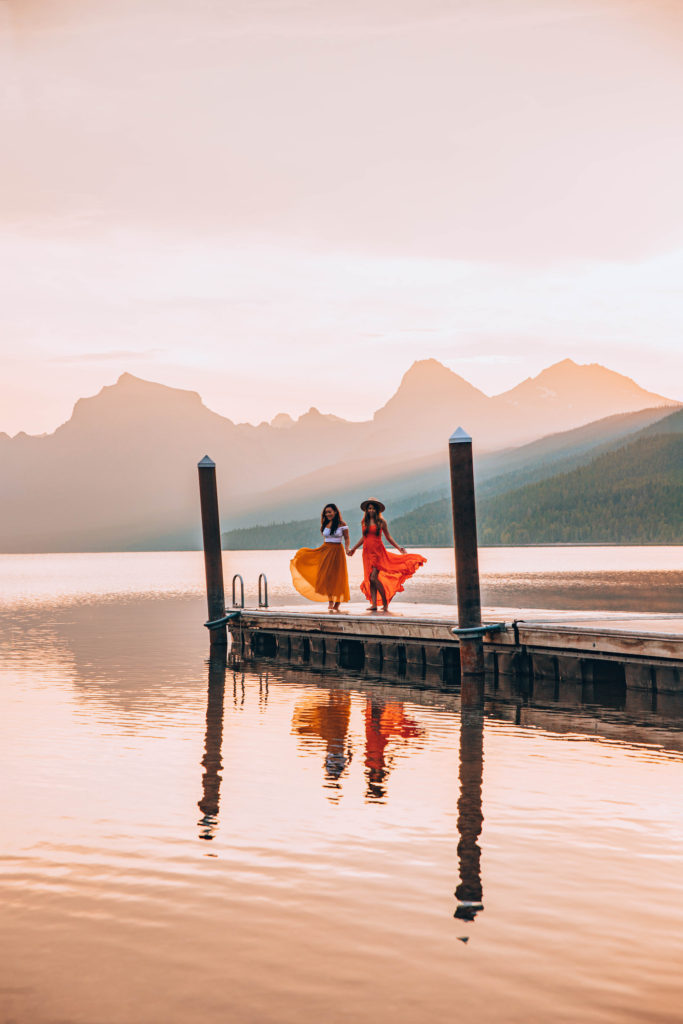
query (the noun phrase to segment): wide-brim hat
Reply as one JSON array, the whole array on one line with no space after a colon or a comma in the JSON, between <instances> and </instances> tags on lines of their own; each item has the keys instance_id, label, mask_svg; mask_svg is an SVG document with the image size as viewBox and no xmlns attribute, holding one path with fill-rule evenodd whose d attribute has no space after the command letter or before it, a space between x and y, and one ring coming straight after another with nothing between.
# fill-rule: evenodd
<instances>
[{"instance_id":1,"label":"wide-brim hat","mask_svg":"<svg viewBox=\"0 0 683 1024\"><path fill-rule=\"evenodd\" d=\"M373 504L380 513L384 511L386 506L382 502L375 498L371 497L361 502L360 506L361 510L366 511L369 504Z\"/></svg>"}]
</instances>

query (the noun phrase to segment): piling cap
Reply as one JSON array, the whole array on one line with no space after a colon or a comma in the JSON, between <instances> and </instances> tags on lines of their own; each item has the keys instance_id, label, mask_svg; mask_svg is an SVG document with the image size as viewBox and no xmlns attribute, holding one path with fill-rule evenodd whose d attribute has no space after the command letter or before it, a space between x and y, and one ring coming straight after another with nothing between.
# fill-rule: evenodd
<instances>
[{"instance_id":1,"label":"piling cap","mask_svg":"<svg viewBox=\"0 0 683 1024\"><path fill-rule=\"evenodd\" d=\"M203 459L198 463L198 468L215 468L215 462L206 454Z\"/></svg>"},{"instance_id":2,"label":"piling cap","mask_svg":"<svg viewBox=\"0 0 683 1024\"><path fill-rule=\"evenodd\" d=\"M449 440L449 444L464 443L472 443L472 438L462 427L458 427L450 437Z\"/></svg>"}]
</instances>

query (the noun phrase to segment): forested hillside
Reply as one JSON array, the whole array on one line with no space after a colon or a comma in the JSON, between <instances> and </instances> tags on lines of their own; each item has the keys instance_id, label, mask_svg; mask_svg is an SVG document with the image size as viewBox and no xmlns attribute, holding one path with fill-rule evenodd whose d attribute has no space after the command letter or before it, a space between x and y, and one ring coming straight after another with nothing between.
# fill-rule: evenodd
<instances>
[{"instance_id":1,"label":"forested hillside","mask_svg":"<svg viewBox=\"0 0 683 1024\"><path fill-rule=\"evenodd\" d=\"M223 547L227 550L272 550L289 548L296 550L302 547L316 547L323 541L320 532L320 519L302 520L230 530L223 534Z\"/></svg>"},{"instance_id":2,"label":"forested hillside","mask_svg":"<svg viewBox=\"0 0 683 1024\"><path fill-rule=\"evenodd\" d=\"M683 543L683 434L670 433L643 437L624 447L596 458L588 465L480 502L478 509L479 540L482 545L511 545L531 543ZM393 522L394 534L409 546L444 546L452 543L451 511L449 499L428 504Z\"/></svg>"}]
</instances>

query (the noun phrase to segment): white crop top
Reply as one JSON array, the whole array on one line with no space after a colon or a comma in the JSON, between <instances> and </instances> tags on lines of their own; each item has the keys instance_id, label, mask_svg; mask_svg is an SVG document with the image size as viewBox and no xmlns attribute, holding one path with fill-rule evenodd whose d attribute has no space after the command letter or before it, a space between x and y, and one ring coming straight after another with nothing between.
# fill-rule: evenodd
<instances>
[{"instance_id":1,"label":"white crop top","mask_svg":"<svg viewBox=\"0 0 683 1024\"><path fill-rule=\"evenodd\" d=\"M344 532L348 533L348 526L344 525L345 526L339 526L332 534L329 526L326 526L323 531L323 537L324 543L334 543L338 544L344 542Z\"/></svg>"}]
</instances>

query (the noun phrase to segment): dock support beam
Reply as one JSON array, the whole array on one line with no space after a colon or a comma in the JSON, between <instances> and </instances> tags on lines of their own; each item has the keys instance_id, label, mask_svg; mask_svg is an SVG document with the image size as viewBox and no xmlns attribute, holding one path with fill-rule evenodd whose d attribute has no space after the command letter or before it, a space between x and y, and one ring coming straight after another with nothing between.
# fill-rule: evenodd
<instances>
[{"instance_id":1,"label":"dock support beam","mask_svg":"<svg viewBox=\"0 0 683 1024\"><path fill-rule=\"evenodd\" d=\"M208 612L209 623L221 619L225 614L225 605L220 528L215 463L206 455L198 464L199 484ZM210 629L210 649L227 646L227 631L225 624L217 628Z\"/></svg>"},{"instance_id":2,"label":"dock support beam","mask_svg":"<svg viewBox=\"0 0 683 1024\"><path fill-rule=\"evenodd\" d=\"M472 446L472 438L460 427L449 437L449 454L455 555L458 616L458 626L460 630L475 630L482 626L479 574ZM483 643L481 635L471 637L459 636L460 650L461 675L484 675Z\"/></svg>"}]
</instances>

